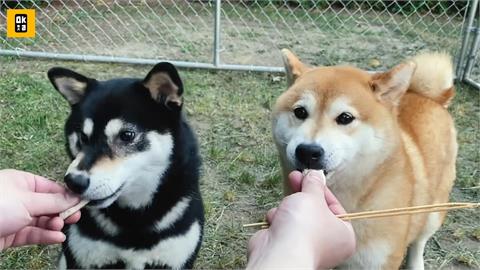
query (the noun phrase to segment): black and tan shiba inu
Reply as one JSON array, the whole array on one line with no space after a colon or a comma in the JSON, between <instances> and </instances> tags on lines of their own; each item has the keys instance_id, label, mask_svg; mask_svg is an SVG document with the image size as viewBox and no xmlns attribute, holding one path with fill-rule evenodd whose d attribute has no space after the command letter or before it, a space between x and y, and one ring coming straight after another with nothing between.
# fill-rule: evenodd
<instances>
[{"instance_id":1,"label":"black and tan shiba inu","mask_svg":"<svg viewBox=\"0 0 480 270\"><path fill-rule=\"evenodd\" d=\"M49 80L71 105L71 112L66 122L67 151L73 160L65 176L65 182L71 190L90 202L82 211L82 217L79 223L65 228L67 237L60 260L60 268L191 268L201 244L204 219L203 207L198 184L200 161L195 137L182 113L182 102L183 84L174 66L169 63L158 63L144 79L125 78L99 81L63 68L53 68L48 73Z\"/></svg>"}]
</instances>

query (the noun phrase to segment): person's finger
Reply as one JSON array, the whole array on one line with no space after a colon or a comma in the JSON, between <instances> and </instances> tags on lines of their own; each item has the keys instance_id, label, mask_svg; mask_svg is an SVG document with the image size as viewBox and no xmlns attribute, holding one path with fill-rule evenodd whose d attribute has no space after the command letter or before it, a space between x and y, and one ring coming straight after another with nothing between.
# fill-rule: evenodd
<instances>
[{"instance_id":1,"label":"person's finger","mask_svg":"<svg viewBox=\"0 0 480 270\"><path fill-rule=\"evenodd\" d=\"M81 216L81 211L77 211L66 219L63 221L67 224L72 224L76 223L80 220Z\"/></svg>"},{"instance_id":2,"label":"person's finger","mask_svg":"<svg viewBox=\"0 0 480 270\"><path fill-rule=\"evenodd\" d=\"M274 218L275 214L277 210L276 206L275 208L270 209L267 213L266 216L267 221L270 225L271 224Z\"/></svg>"},{"instance_id":3,"label":"person's finger","mask_svg":"<svg viewBox=\"0 0 480 270\"><path fill-rule=\"evenodd\" d=\"M49 230L59 231L63 228L64 224L64 220L57 216L52 217L50 216L40 216L42 217L37 217L32 219L32 221L29 225L29 226L36 227Z\"/></svg>"},{"instance_id":4,"label":"person's finger","mask_svg":"<svg viewBox=\"0 0 480 270\"><path fill-rule=\"evenodd\" d=\"M325 178L322 172L321 171L313 170L309 170L309 172L303 178L301 191L303 192L312 194L317 195L323 195L325 188Z\"/></svg>"},{"instance_id":5,"label":"person's finger","mask_svg":"<svg viewBox=\"0 0 480 270\"><path fill-rule=\"evenodd\" d=\"M266 237L267 231L267 229L262 229L258 231L249 239L247 251L247 257L250 257L252 250L253 252L256 248L256 246L264 244L265 241L262 241L262 238Z\"/></svg>"},{"instance_id":6,"label":"person's finger","mask_svg":"<svg viewBox=\"0 0 480 270\"><path fill-rule=\"evenodd\" d=\"M28 224L29 226L40 227L44 227L45 225L51 217L46 216L42 216L40 217L36 217L32 218L31 222Z\"/></svg>"},{"instance_id":7,"label":"person's finger","mask_svg":"<svg viewBox=\"0 0 480 270\"><path fill-rule=\"evenodd\" d=\"M296 170L290 173L288 177L289 179L289 184L291 188L293 193L300 192L301 190L301 184L303 176L302 173Z\"/></svg>"},{"instance_id":8,"label":"person's finger","mask_svg":"<svg viewBox=\"0 0 480 270\"><path fill-rule=\"evenodd\" d=\"M344 221L344 223L347 227L348 231L348 234L351 239L353 239L353 241L349 241L349 245L345 246L345 248L350 252L347 252L346 257L347 258L351 256L355 252L357 243L356 242L356 237L355 232L351 223L346 221Z\"/></svg>"},{"instance_id":9,"label":"person's finger","mask_svg":"<svg viewBox=\"0 0 480 270\"><path fill-rule=\"evenodd\" d=\"M45 229L57 231L59 231L63 229L65 223L63 219L57 216L56 217L52 217L46 225Z\"/></svg>"},{"instance_id":10,"label":"person's finger","mask_svg":"<svg viewBox=\"0 0 480 270\"><path fill-rule=\"evenodd\" d=\"M330 210L336 215L348 213L346 211L338 200L332 192L327 186L325 189L325 199Z\"/></svg>"},{"instance_id":11,"label":"person's finger","mask_svg":"<svg viewBox=\"0 0 480 270\"><path fill-rule=\"evenodd\" d=\"M19 246L29 245L36 244L54 244L61 243L66 240L66 236L61 232L48 230L36 227L27 226L15 234L15 238L12 243L12 247Z\"/></svg>"},{"instance_id":12,"label":"person's finger","mask_svg":"<svg viewBox=\"0 0 480 270\"><path fill-rule=\"evenodd\" d=\"M77 204L80 200L80 198L70 193L52 193L54 194L46 193L33 193L27 195L24 204L31 216L40 216L60 213Z\"/></svg>"},{"instance_id":13,"label":"person's finger","mask_svg":"<svg viewBox=\"0 0 480 270\"><path fill-rule=\"evenodd\" d=\"M48 223L52 217L48 216L39 216L41 217L36 217L32 218L32 220L29 225L30 226L44 228L46 228Z\"/></svg>"},{"instance_id":14,"label":"person's finger","mask_svg":"<svg viewBox=\"0 0 480 270\"><path fill-rule=\"evenodd\" d=\"M56 182L43 177L37 175L33 175L33 179L32 179L34 186L32 190L39 193L63 193L67 192L65 188L61 185L57 183Z\"/></svg>"}]
</instances>

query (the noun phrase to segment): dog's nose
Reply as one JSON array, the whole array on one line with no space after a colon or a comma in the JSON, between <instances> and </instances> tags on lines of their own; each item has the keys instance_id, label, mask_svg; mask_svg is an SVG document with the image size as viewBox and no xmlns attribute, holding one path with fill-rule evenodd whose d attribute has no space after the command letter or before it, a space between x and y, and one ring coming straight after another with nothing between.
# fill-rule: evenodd
<instances>
[{"instance_id":1,"label":"dog's nose","mask_svg":"<svg viewBox=\"0 0 480 270\"><path fill-rule=\"evenodd\" d=\"M303 165L307 168L314 169L322 169L322 161L324 154L324 150L320 145L316 144L301 144L299 145L298 145L295 151L296 159Z\"/></svg>"},{"instance_id":2,"label":"dog's nose","mask_svg":"<svg viewBox=\"0 0 480 270\"><path fill-rule=\"evenodd\" d=\"M64 178L64 180L68 188L75 193L80 194L81 194L86 190L89 185L89 178L83 175L79 174L67 174Z\"/></svg>"}]
</instances>

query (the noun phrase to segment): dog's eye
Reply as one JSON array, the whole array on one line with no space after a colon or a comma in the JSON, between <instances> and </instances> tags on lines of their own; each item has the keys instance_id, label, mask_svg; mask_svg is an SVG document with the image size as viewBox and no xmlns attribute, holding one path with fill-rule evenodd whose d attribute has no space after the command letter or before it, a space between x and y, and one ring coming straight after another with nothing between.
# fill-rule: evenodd
<instances>
[{"instance_id":1,"label":"dog's eye","mask_svg":"<svg viewBox=\"0 0 480 270\"><path fill-rule=\"evenodd\" d=\"M80 132L79 136L80 140L80 143L83 145L88 143L89 139L87 135L85 133L81 132Z\"/></svg>"},{"instance_id":2,"label":"dog's eye","mask_svg":"<svg viewBox=\"0 0 480 270\"><path fill-rule=\"evenodd\" d=\"M308 113L306 109L303 107L298 107L294 109L294 113L295 115L298 119L302 119L302 120L307 118L308 117Z\"/></svg>"},{"instance_id":3,"label":"dog's eye","mask_svg":"<svg viewBox=\"0 0 480 270\"><path fill-rule=\"evenodd\" d=\"M355 118L352 114L347 112L344 112L337 116L336 120L337 124L342 125L346 125L352 122Z\"/></svg>"},{"instance_id":4,"label":"dog's eye","mask_svg":"<svg viewBox=\"0 0 480 270\"><path fill-rule=\"evenodd\" d=\"M124 142L129 143L133 141L135 137L135 132L128 130L124 130L126 131L123 131L119 134L119 138Z\"/></svg>"}]
</instances>

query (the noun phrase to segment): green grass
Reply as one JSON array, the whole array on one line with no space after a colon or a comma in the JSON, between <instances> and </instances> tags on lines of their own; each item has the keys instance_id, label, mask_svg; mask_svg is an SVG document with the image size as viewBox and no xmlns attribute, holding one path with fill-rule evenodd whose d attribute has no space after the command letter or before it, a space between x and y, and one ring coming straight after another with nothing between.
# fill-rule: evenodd
<instances>
[{"instance_id":1,"label":"green grass","mask_svg":"<svg viewBox=\"0 0 480 270\"><path fill-rule=\"evenodd\" d=\"M271 107L276 98L285 88L285 80L275 81L267 74L231 72L215 72L200 70L182 70L181 74L185 82L185 100L187 116L198 134L203 162L201 185L207 217L204 242L196 264L196 268L242 268L246 262L246 245L252 231L243 229L241 224L261 220L266 210L276 205L282 196L281 176L275 148L270 134L270 119ZM19 60L0 56L0 168L16 168L48 176L60 180L68 164L64 148L63 123L68 113L69 107L57 92L50 86L45 74L46 70L55 65L66 66L101 79L123 76L144 76L150 67L107 64L93 64L31 60ZM464 85L458 85L458 94L452 107L458 130L459 151L457 179L451 200L479 201L480 194L479 183L479 140L480 100L479 92ZM446 223L428 244L426 260L430 268L435 269L440 266L479 267L480 255L480 216L468 211L456 211L449 214ZM10 249L0 253L0 268L53 268L57 247L36 247Z\"/></svg>"}]
</instances>

